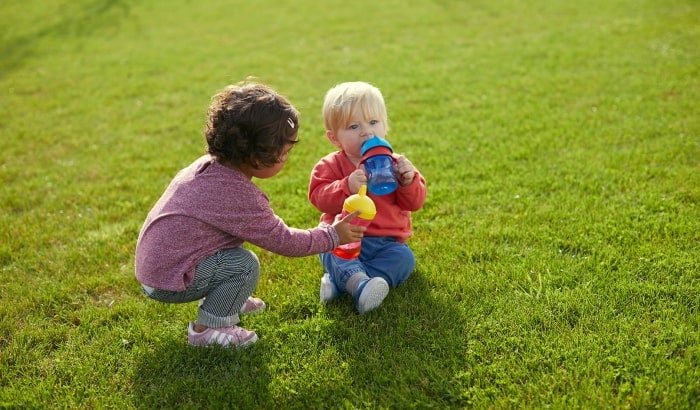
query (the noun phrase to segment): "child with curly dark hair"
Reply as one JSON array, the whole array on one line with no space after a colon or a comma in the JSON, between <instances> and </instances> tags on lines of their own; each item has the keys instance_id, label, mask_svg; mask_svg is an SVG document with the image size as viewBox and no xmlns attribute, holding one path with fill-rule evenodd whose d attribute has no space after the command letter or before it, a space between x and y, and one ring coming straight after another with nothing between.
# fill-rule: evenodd
<instances>
[{"instance_id":1,"label":"child with curly dark hair","mask_svg":"<svg viewBox=\"0 0 700 410\"><path fill-rule=\"evenodd\" d=\"M241 315L262 312L266 306L262 300L251 296L258 282L260 265L256 254L242 247L245 241L275 253L287 256L306 256L330 251L339 245L357 241L363 236L364 229L348 223L356 213L338 222L304 230L290 227L271 209L268 197L252 182L252 178L269 178L275 176L283 167L291 149L298 141L298 112L286 98L263 84L243 82L226 87L212 98L205 130L208 152L178 173L149 213L141 229L136 246L135 273L146 295L161 302L176 303L200 301L197 320L188 325L188 342L192 345L246 346L258 340L256 334L237 325Z\"/></svg>"}]
</instances>

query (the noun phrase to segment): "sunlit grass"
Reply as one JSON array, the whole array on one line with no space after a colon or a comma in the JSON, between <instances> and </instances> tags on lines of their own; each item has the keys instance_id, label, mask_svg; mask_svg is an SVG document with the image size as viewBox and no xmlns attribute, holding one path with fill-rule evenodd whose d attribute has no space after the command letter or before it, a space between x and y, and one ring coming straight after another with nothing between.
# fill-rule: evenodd
<instances>
[{"instance_id":1,"label":"sunlit grass","mask_svg":"<svg viewBox=\"0 0 700 410\"><path fill-rule=\"evenodd\" d=\"M148 2L83 0L75 2L28 1L0 5L0 227L0 406L38 408L459 408L463 407L528 408L695 408L700 400L699 296L700 72L698 5L691 1L567 1L319 2ZM366 80L382 88L389 108L392 145L417 165L428 181L428 203L414 215L415 236L409 241L418 258L418 269L406 284L390 293L380 310L357 316L347 297L322 307L318 302L320 265L316 257L289 259L255 248L264 269L256 294L268 302L268 313L245 319L245 325L259 333L260 341L245 351L189 348L184 327L195 316L195 305L165 305L145 299L133 277L133 251L142 219L175 173L203 152L202 125L210 96L220 88L253 74L289 97L301 112L301 140L280 176L257 183L268 193L275 211L294 227L314 227L319 215L305 198L309 172L316 161L333 148L323 136L320 108L325 90L341 81Z\"/></svg>"}]
</instances>

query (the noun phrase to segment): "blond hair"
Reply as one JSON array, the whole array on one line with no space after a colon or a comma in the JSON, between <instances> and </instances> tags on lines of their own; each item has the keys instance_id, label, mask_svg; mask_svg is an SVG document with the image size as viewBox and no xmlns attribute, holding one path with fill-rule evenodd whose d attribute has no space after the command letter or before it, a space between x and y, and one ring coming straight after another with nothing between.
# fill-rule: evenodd
<instances>
[{"instance_id":1,"label":"blond hair","mask_svg":"<svg viewBox=\"0 0 700 410\"><path fill-rule=\"evenodd\" d=\"M387 132L389 128L387 112L383 96L378 88L368 83L359 81L357 82L346 82L338 84L329 90L326 94L323 106L322 113L326 130L335 132L349 125L351 117L360 110L365 118L378 118L385 124Z\"/></svg>"}]
</instances>

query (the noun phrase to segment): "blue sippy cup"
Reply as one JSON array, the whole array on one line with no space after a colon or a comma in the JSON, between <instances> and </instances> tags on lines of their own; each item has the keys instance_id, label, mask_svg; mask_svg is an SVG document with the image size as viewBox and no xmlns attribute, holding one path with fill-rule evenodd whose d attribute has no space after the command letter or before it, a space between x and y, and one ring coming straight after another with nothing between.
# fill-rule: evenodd
<instances>
[{"instance_id":1,"label":"blue sippy cup","mask_svg":"<svg viewBox=\"0 0 700 410\"><path fill-rule=\"evenodd\" d=\"M385 195L394 192L398 186L398 182L395 173L396 164L395 159L391 156L393 150L390 144L377 136L376 135L364 142L361 148L361 152L362 158L361 162L364 166L368 176L367 190L371 193L377 195Z\"/></svg>"}]
</instances>

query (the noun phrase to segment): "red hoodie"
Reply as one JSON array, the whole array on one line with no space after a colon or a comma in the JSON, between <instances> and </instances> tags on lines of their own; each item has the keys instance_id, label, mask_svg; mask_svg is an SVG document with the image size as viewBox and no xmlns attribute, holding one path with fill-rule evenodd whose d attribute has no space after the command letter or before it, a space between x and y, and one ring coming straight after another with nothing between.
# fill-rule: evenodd
<instances>
[{"instance_id":1,"label":"red hoodie","mask_svg":"<svg viewBox=\"0 0 700 410\"><path fill-rule=\"evenodd\" d=\"M399 186L395 192L386 195L378 196L367 192L377 207L377 214L365 233L366 236L390 236L402 243L412 236L411 223L411 212L419 210L424 204L427 192L425 179L417 171L413 182L406 186ZM351 195L348 185L348 177L357 168L341 150L329 154L322 158L313 168L310 179L308 195L310 201L318 210L322 212L321 221L332 224L337 214L341 213L344 200Z\"/></svg>"}]
</instances>

